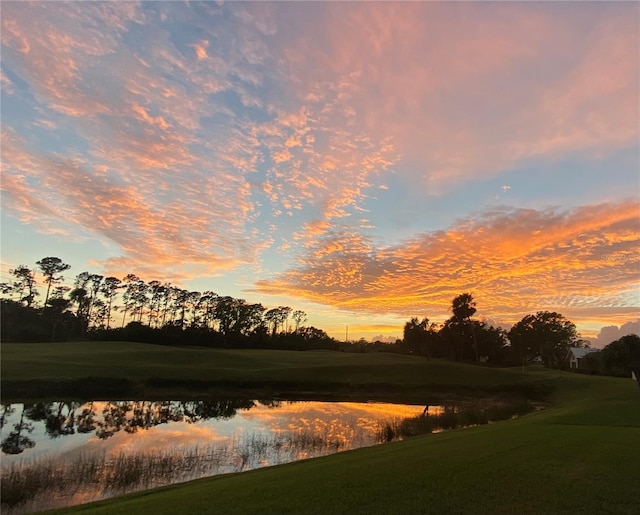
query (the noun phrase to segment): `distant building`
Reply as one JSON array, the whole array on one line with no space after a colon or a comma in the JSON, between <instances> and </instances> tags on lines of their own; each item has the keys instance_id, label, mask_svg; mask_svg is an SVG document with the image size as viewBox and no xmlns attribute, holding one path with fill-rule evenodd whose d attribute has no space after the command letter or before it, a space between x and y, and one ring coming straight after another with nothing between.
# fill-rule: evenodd
<instances>
[{"instance_id":1,"label":"distant building","mask_svg":"<svg viewBox=\"0 0 640 515\"><path fill-rule=\"evenodd\" d=\"M572 369L582 369L587 367L581 366L581 363L586 356L591 353L595 352L599 352L599 349L589 348L585 348L571 347L568 352L569 368Z\"/></svg>"}]
</instances>

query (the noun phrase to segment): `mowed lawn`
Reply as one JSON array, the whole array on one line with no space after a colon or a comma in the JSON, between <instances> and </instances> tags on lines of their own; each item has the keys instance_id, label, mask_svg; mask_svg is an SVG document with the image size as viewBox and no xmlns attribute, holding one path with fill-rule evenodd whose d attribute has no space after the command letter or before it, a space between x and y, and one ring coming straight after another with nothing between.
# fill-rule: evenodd
<instances>
[{"instance_id":1,"label":"mowed lawn","mask_svg":"<svg viewBox=\"0 0 640 515\"><path fill-rule=\"evenodd\" d=\"M55 513L136 514L420 514L638 514L640 507L640 389L630 380L541 371L538 375L556 385L555 406L517 419L489 425L424 436L321 458L243 473L208 478L60 511Z\"/></svg>"},{"instance_id":2,"label":"mowed lawn","mask_svg":"<svg viewBox=\"0 0 640 515\"><path fill-rule=\"evenodd\" d=\"M524 383L536 380L535 376L516 370L486 368L440 360L428 361L422 357L383 353L362 354L326 351L228 350L193 347L175 347L126 342L74 342L70 343L23 344L7 343L2 344L2 381L27 381L37 379L75 379L87 377L122 378L132 380L159 378L176 380L217 381L282 381L303 383L352 384L439 385L488 386Z\"/></svg>"},{"instance_id":3,"label":"mowed lawn","mask_svg":"<svg viewBox=\"0 0 640 515\"><path fill-rule=\"evenodd\" d=\"M153 377L215 381L293 381L318 384L326 383L410 385L427 394L431 385L497 386L519 384L543 384L553 387L553 406L515 420L421 437L282 466L199 480L65 510L58 513L159 514L187 513L252 514L308 513L383 514L425 513L512 514L635 514L640 512L640 390L631 379L587 376L543 369L494 369L391 354L351 354L323 351L296 352L162 347L132 343L90 343L56 344L2 344L2 380L56 379L89 377L134 378Z\"/></svg>"}]
</instances>

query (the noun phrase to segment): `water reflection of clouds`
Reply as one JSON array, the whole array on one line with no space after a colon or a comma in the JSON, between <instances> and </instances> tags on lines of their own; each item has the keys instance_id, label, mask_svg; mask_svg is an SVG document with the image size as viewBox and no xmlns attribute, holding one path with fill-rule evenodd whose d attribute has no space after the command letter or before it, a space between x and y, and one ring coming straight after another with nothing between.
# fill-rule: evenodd
<instances>
[{"instance_id":1,"label":"water reflection of clouds","mask_svg":"<svg viewBox=\"0 0 640 515\"><path fill-rule=\"evenodd\" d=\"M91 453L98 452L104 452L111 455L116 455L120 453L149 452L167 451L178 448L188 448L212 444L216 442L227 441L227 437L216 433L215 428L204 424L198 425L181 422L173 422L167 425L157 426L139 431L134 434L123 432L116 433L107 440L93 437L78 451Z\"/></svg>"},{"instance_id":2,"label":"water reflection of clouds","mask_svg":"<svg viewBox=\"0 0 640 515\"><path fill-rule=\"evenodd\" d=\"M272 433L297 432L306 430L315 434L320 434L326 438L338 440L348 446L353 439L371 438L370 443L375 443L373 439L382 420L412 417L420 415L425 407L419 406L401 405L381 403L323 402L305 401L307 402L284 403L277 410L259 405L250 410L239 413L241 419L254 421Z\"/></svg>"},{"instance_id":3,"label":"water reflection of clouds","mask_svg":"<svg viewBox=\"0 0 640 515\"><path fill-rule=\"evenodd\" d=\"M235 417L202 419L195 422L181 421L169 421L150 427L140 427L131 432L120 429L107 438L99 438L95 432L65 435L52 439L45 433L42 422L34 422L34 431L30 435L37 443L33 449L28 449L18 455L5 455L2 460L4 465L43 456L71 459L80 454L104 453L110 455L144 452L158 452L222 444L244 435L305 434L318 435L327 440L339 443L344 448L375 444L375 436L381 420L411 417L421 414L425 407L379 403L325 402L306 401L302 402L288 402L284 401L275 406L258 402L250 409L237 409ZM98 401L80 406L74 411L78 414L91 404L99 420L113 403ZM15 412L2 431L3 438L20 416L22 406L18 405Z\"/></svg>"}]
</instances>

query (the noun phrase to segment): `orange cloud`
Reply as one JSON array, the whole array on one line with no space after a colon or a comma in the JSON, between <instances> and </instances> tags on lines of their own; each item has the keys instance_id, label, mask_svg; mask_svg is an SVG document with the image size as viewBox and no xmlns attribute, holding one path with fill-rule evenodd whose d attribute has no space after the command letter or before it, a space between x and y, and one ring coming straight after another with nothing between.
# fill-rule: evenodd
<instances>
[{"instance_id":1,"label":"orange cloud","mask_svg":"<svg viewBox=\"0 0 640 515\"><path fill-rule=\"evenodd\" d=\"M636 144L638 137L638 48L637 5L599 4L574 17L574 7L563 4L487 4L423 3L231 4L224 23L208 25L192 19L198 35L194 43L177 44L168 27L175 13L160 2L155 12L140 4L116 2L59 4L10 2L2 6L3 84L19 95L18 83L28 83L38 119L30 124L51 131L45 144L31 133L19 141L3 134L3 183L8 211L48 232L65 230L71 220L85 231L115 242L123 251L105 266L155 277L160 266L168 278L212 274L244 264L260 267L261 253L271 245L303 254L297 267L274 281L260 283L260 290L294 294L354 311L411 314L427 308L445 317L452 296L475 289L489 308L508 318L539 303L585 312L593 307L621 311L632 304L629 282L635 261L628 255L638 236L622 203L572 211L498 210L384 249L373 243L374 216L363 215L372 198L397 181L404 188L434 194L497 175L535 159L555 159L575 153L596 159ZM133 27L142 44L130 48L124 35ZM220 7L212 3L199 7L220 14Z\"/></svg>"},{"instance_id":2,"label":"orange cloud","mask_svg":"<svg viewBox=\"0 0 640 515\"><path fill-rule=\"evenodd\" d=\"M207 49L209 45L209 41L207 40L203 40L193 44L193 47L196 53L197 59L201 60L208 58Z\"/></svg>"},{"instance_id":3,"label":"orange cloud","mask_svg":"<svg viewBox=\"0 0 640 515\"><path fill-rule=\"evenodd\" d=\"M156 125L162 129L167 129L168 125L162 116L153 117L149 115L145 108L139 105L134 103L131 108L134 113L142 120L147 123L151 125Z\"/></svg>"},{"instance_id":4,"label":"orange cloud","mask_svg":"<svg viewBox=\"0 0 640 515\"><path fill-rule=\"evenodd\" d=\"M117 185L109 182L106 177L89 173L83 161L43 156L26 149L20 139L5 131L3 138L3 190L8 194L3 207L28 223L33 223L49 233L51 225L59 225L60 220L68 220L119 245L124 254L121 258L110 258L104 265L108 272L122 275L134 271L144 277L175 279L215 273L253 260L254 253L263 243L255 243L251 234L245 232L242 211L242 198L235 195L221 203L210 205L206 200L206 195L211 193L211 198L222 193L207 191L213 185L182 189L182 199L192 198L192 202L169 202L163 205L155 203L159 188L170 194L172 186L163 177L157 177L154 184L155 192L148 192L134 184ZM233 178L228 178L229 193L245 187L233 184ZM217 238L205 236L207 226L213 233L221 231ZM239 220L225 215L231 211L239 214ZM246 190L240 195L249 195Z\"/></svg>"},{"instance_id":5,"label":"orange cloud","mask_svg":"<svg viewBox=\"0 0 640 515\"><path fill-rule=\"evenodd\" d=\"M589 206L567 211L502 208L482 213L476 217L462 220L448 229L422 235L394 247L380 250L356 235L338 234L323 238L300 262L299 266L284 273L275 280L258 282L258 291L268 294L288 294L356 313L412 315L420 314L441 319L448 316L451 299L463 292L471 292L477 300L482 313L506 323L512 323L528 312L543 309L554 309L588 319L590 310L620 314L638 310L637 285L640 257L637 251L640 241L638 222L640 206L636 200L618 203Z\"/></svg>"}]
</instances>

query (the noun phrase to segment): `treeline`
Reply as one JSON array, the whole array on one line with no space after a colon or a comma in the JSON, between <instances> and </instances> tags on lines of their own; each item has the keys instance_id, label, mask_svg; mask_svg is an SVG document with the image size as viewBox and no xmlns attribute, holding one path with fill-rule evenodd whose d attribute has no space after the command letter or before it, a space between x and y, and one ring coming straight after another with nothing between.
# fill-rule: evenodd
<instances>
[{"instance_id":1,"label":"treeline","mask_svg":"<svg viewBox=\"0 0 640 515\"><path fill-rule=\"evenodd\" d=\"M511 366L539 363L547 367L570 368L570 349L589 347L588 342L580 338L575 325L559 313L543 311L527 315L508 331L471 318L476 312L476 304L471 295L466 293L453 298L451 310L453 315L441 325L430 324L428 319L413 318L404 325L404 338L396 344L404 352L422 355L429 359L433 357L464 361L472 361ZM633 373L640 386L640 336L630 333L611 343L601 350L594 350L583 355L573 369L578 372L628 377Z\"/></svg>"},{"instance_id":2,"label":"treeline","mask_svg":"<svg viewBox=\"0 0 640 515\"><path fill-rule=\"evenodd\" d=\"M64 278L62 274L71 267L56 257L46 257L36 263L38 270L21 265L9 271L14 281L0 284L3 296L0 317L3 341L12 342L47 341L61 341L77 339L102 340L125 340L174 345L202 345L216 347L251 347L299 349L312 348L338 349L338 342L328 336L323 330L303 325L307 318L306 312L283 306L268 309L259 303L249 303L243 300L210 292L191 291L157 281L146 282L134 274L128 274L122 279L85 272L76 275L73 287L61 285ZM46 291L42 305L37 301L41 294L36 278L36 270L41 273Z\"/></svg>"},{"instance_id":3,"label":"treeline","mask_svg":"<svg viewBox=\"0 0 640 515\"><path fill-rule=\"evenodd\" d=\"M429 322L428 318L411 318L404 326L403 339L392 343L358 341L354 342L339 342L320 329L303 325L307 318L306 313L284 306L267 309L262 305L208 291L191 291L157 281L146 282L134 274L128 274L122 279L84 272L77 274L72 287L62 285L63 274L71 267L56 257L47 257L35 263L46 287L43 304L37 302L41 294L36 278L36 270L23 265L10 270L13 282L1 284L0 324L2 340L6 342L30 342L84 340L128 341L172 345L195 345L226 348L321 349L340 350L350 352L393 352L502 366L509 366L539 363L549 367L568 368L570 348L589 346L580 337L574 324L557 312L541 311L526 316L507 331L472 318L476 312L476 303L470 293L464 293L454 298L451 307L452 316L440 325ZM640 379L640 337L631 335L611 344L601 353L591 353L580 362L579 371L624 375L635 369Z\"/></svg>"},{"instance_id":4,"label":"treeline","mask_svg":"<svg viewBox=\"0 0 640 515\"><path fill-rule=\"evenodd\" d=\"M562 367L567 359L568 350L572 347L583 347L587 343L579 337L575 325L558 313L545 311L526 316L508 331L501 328L492 326L483 321L471 319L476 312L476 303L470 293L464 293L454 298L451 307L452 316L439 326L429 322L428 318L419 319L415 317L405 324L403 338L398 344L404 352L422 355L428 358L444 358L459 361L478 362L499 365L516 365L539 362L548 367Z\"/></svg>"}]
</instances>

